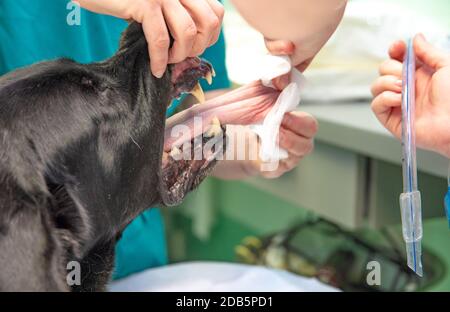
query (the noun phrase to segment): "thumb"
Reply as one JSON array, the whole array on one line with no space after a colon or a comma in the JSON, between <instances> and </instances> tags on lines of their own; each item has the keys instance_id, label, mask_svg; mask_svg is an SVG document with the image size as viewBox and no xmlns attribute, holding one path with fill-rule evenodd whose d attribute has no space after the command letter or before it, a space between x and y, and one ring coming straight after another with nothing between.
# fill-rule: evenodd
<instances>
[{"instance_id":1,"label":"thumb","mask_svg":"<svg viewBox=\"0 0 450 312\"><path fill-rule=\"evenodd\" d=\"M277 77L272 80L272 83L276 89L280 91L284 89L290 82L290 73L288 73L281 76Z\"/></svg>"},{"instance_id":2,"label":"thumb","mask_svg":"<svg viewBox=\"0 0 450 312\"><path fill-rule=\"evenodd\" d=\"M266 38L264 38L266 47L270 53L270 54L275 55L292 55L295 49L295 48L294 44L290 41L286 40L273 40Z\"/></svg>"},{"instance_id":3,"label":"thumb","mask_svg":"<svg viewBox=\"0 0 450 312\"><path fill-rule=\"evenodd\" d=\"M450 55L439 49L430 44L425 38L423 34L415 35L414 42L414 48L417 58L423 63L430 67L434 70L437 70L445 66L450 64Z\"/></svg>"}]
</instances>

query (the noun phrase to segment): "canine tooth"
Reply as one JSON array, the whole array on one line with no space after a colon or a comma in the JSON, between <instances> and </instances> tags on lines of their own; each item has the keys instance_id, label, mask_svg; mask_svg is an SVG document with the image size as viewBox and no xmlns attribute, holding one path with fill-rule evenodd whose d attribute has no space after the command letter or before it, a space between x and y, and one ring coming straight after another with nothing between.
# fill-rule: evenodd
<instances>
[{"instance_id":1,"label":"canine tooth","mask_svg":"<svg viewBox=\"0 0 450 312\"><path fill-rule=\"evenodd\" d=\"M205 78L209 85L213 84L212 83L212 77L213 79L212 74L212 72L208 72L205 77Z\"/></svg>"},{"instance_id":2,"label":"canine tooth","mask_svg":"<svg viewBox=\"0 0 450 312\"><path fill-rule=\"evenodd\" d=\"M177 159L181 154L181 150L176 146L174 146L170 152L171 157L176 160L177 160Z\"/></svg>"},{"instance_id":3,"label":"canine tooth","mask_svg":"<svg viewBox=\"0 0 450 312\"><path fill-rule=\"evenodd\" d=\"M211 71L212 77L215 77L216 75L216 73L213 67L211 67Z\"/></svg>"},{"instance_id":4,"label":"canine tooth","mask_svg":"<svg viewBox=\"0 0 450 312\"><path fill-rule=\"evenodd\" d=\"M219 121L218 117L213 117L212 121L211 119L211 124L219 127L221 126L220 119Z\"/></svg>"},{"instance_id":5,"label":"canine tooth","mask_svg":"<svg viewBox=\"0 0 450 312\"><path fill-rule=\"evenodd\" d=\"M200 84L201 83L197 83L194 88L190 91L190 95L191 93L200 103L204 103L205 101L205 96L202 88Z\"/></svg>"},{"instance_id":6,"label":"canine tooth","mask_svg":"<svg viewBox=\"0 0 450 312\"><path fill-rule=\"evenodd\" d=\"M214 117L211 122L210 128L208 130L205 135L207 136L205 137L214 137L222 133L222 129L221 127L220 120L216 117Z\"/></svg>"}]
</instances>

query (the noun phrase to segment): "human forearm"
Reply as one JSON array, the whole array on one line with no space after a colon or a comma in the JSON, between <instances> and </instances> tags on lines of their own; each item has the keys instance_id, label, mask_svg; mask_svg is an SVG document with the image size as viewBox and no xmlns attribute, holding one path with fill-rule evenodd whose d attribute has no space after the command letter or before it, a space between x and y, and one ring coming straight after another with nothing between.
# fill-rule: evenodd
<instances>
[{"instance_id":1,"label":"human forearm","mask_svg":"<svg viewBox=\"0 0 450 312\"><path fill-rule=\"evenodd\" d=\"M81 7L93 12L97 13L110 15L124 19L141 19L137 22L142 22L142 17L140 18L135 12L139 11L136 9L138 5L145 5L142 0L127 1L119 0L77 0Z\"/></svg>"}]
</instances>

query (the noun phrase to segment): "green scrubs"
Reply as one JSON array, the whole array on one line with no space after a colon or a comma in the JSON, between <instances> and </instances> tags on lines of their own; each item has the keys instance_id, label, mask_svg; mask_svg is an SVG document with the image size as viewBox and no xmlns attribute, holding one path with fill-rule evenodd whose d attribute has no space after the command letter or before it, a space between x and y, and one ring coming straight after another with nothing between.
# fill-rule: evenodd
<instances>
[{"instance_id":1,"label":"green scrubs","mask_svg":"<svg viewBox=\"0 0 450 312\"><path fill-rule=\"evenodd\" d=\"M113 55L118 46L120 35L127 25L124 21L113 17L101 15L81 10L80 25L70 26L67 22L67 15L73 11L73 6L68 6L69 0L0 0L0 75L20 67L29 65L41 61L63 57L67 57L82 63L89 63L103 60ZM153 208L143 213L126 228L116 247L116 269L113 277L118 278L152 267L167 264L167 252L163 222L159 209ZM226 88L230 86L225 66L225 45L223 35L221 35L219 42L205 52L204 57L212 63L217 74L216 78L211 86L202 83L205 90ZM170 108L172 112L178 103L174 103Z\"/></svg>"}]
</instances>

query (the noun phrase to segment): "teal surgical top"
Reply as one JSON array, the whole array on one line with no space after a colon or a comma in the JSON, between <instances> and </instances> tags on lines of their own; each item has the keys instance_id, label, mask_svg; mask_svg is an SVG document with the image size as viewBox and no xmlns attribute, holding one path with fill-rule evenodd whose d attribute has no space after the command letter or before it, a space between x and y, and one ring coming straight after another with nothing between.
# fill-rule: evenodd
<instances>
[{"instance_id":1,"label":"teal surgical top","mask_svg":"<svg viewBox=\"0 0 450 312\"><path fill-rule=\"evenodd\" d=\"M0 0L0 75L21 67L45 60L50 60L62 57L67 57L82 63L89 63L103 60L112 56L118 47L120 35L127 25L125 21L113 17L92 13L81 9L77 15L77 8L70 4L68 0ZM146 211L139 216L126 228L116 246L116 269L113 278L119 278L152 267L167 264L167 252L163 222L159 209L154 208ZM225 65L225 43L222 33L219 41L202 55L213 64L217 75L211 86L201 82L205 90L228 88L230 86ZM171 104L170 111L174 110L179 102Z\"/></svg>"}]
</instances>

